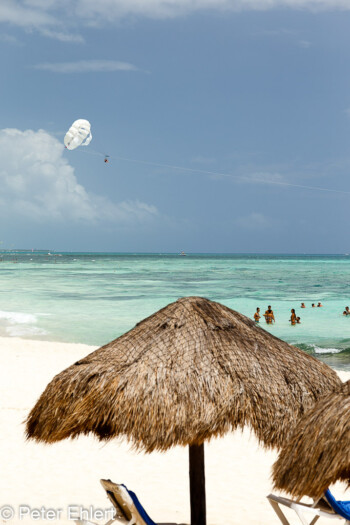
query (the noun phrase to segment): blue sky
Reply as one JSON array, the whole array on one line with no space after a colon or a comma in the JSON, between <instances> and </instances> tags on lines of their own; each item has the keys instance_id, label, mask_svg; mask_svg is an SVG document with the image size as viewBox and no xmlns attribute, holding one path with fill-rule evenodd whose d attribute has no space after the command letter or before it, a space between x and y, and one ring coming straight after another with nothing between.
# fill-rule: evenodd
<instances>
[{"instance_id":1,"label":"blue sky","mask_svg":"<svg viewBox=\"0 0 350 525\"><path fill-rule=\"evenodd\" d=\"M19 247L85 251L210 252L350 253L349 219L350 183L350 6L349 0L128 0L59 0L0 0L1 111L0 116L0 238L3 248ZM65 151L62 138L74 120L81 118L91 121L93 138L89 147ZM103 163L104 154L110 154L110 163Z\"/></svg>"}]
</instances>

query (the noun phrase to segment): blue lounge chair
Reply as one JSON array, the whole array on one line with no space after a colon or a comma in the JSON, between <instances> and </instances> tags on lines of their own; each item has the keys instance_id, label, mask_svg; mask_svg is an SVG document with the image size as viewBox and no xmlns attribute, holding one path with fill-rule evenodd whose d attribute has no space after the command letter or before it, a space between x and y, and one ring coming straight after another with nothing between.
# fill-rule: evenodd
<instances>
[{"instance_id":1,"label":"blue lounge chair","mask_svg":"<svg viewBox=\"0 0 350 525\"><path fill-rule=\"evenodd\" d=\"M337 501L328 489L320 500L316 501L312 504L308 504L271 494L267 496L270 503L283 525L291 525L280 506L283 506L295 511L303 525L314 525L320 517L325 517L333 519L345 519L345 524L350 525L350 501ZM308 522L306 515L311 515L312 520Z\"/></svg>"},{"instance_id":2,"label":"blue lounge chair","mask_svg":"<svg viewBox=\"0 0 350 525\"><path fill-rule=\"evenodd\" d=\"M131 525L157 525L149 516L138 499L135 493L127 489L126 485L120 484L116 484L109 480L102 480L100 481L107 495L115 510L115 514L113 518L108 521L105 525L111 525L114 521L118 521L124 524ZM87 520L75 520L77 525L97 525L94 523ZM175 524L158 524L161 525L177 525Z\"/></svg>"},{"instance_id":3,"label":"blue lounge chair","mask_svg":"<svg viewBox=\"0 0 350 525\"><path fill-rule=\"evenodd\" d=\"M126 486L122 484L116 484L109 480L100 480L101 483L106 492L107 496L114 508L114 517L109 520L105 525L111 525L114 521L129 525L156 525L142 506L134 492L128 490ZM76 525L98 525L90 520L79 519L75 521Z\"/></svg>"},{"instance_id":4,"label":"blue lounge chair","mask_svg":"<svg viewBox=\"0 0 350 525\"><path fill-rule=\"evenodd\" d=\"M141 504L136 495L133 491L128 490L124 484L116 484L109 480L100 480L103 487L106 490L107 496L113 505L116 512L115 519L121 522L126 523L129 525L157 525L149 516Z\"/></svg>"},{"instance_id":5,"label":"blue lounge chair","mask_svg":"<svg viewBox=\"0 0 350 525\"><path fill-rule=\"evenodd\" d=\"M325 498L334 511L336 513L340 516L346 519L346 523L350 523L350 501L339 501L334 498L329 489L328 488L324 495Z\"/></svg>"},{"instance_id":6,"label":"blue lounge chair","mask_svg":"<svg viewBox=\"0 0 350 525\"><path fill-rule=\"evenodd\" d=\"M118 521L125 521L130 525L136 524L139 525L157 525L149 516L141 504L136 495L133 491L127 489L127 487L123 484L116 484L108 480L101 480L101 484L106 491L108 497L114 506L118 514L119 509L121 516Z\"/></svg>"}]
</instances>

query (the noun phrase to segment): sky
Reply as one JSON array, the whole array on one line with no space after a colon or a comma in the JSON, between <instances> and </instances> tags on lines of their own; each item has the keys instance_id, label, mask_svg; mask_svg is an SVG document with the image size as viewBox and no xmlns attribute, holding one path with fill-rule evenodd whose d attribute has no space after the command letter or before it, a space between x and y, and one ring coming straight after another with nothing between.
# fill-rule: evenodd
<instances>
[{"instance_id":1,"label":"sky","mask_svg":"<svg viewBox=\"0 0 350 525\"><path fill-rule=\"evenodd\" d=\"M0 0L0 63L2 72L0 86L0 248L46 249L60 251L252 253L349 253L350 154L350 0L97 0ZM75 119L89 119L93 138L89 146L70 151L64 148L63 137Z\"/></svg>"}]
</instances>

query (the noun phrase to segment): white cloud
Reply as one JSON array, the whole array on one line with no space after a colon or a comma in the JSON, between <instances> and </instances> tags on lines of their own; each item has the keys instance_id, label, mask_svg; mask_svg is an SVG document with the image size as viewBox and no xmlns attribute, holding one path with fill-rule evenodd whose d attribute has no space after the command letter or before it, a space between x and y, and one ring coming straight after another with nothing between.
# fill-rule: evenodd
<instances>
[{"instance_id":1,"label":"white cloud","mask_svg":"<svg viewBox=\"0 0 350 525\"><path fill-rule=\"evenodd\" d=\"M39 32L44 36L61 41L61 42L74 43L84 43L85 41L83 37L81 35L68 33L61 31L55 31L48 29L40 29Z\"/></svg>"},{"instance_id":2,"label":"white cloud","mask_svg":"<svg viewBox=\"0 0 350 525\"><path fill-rule=\"evenodd\" d=\"M49 8L53 6L48 2L47 7L41 6L37 8L24 1L18 0L1 0L0 5L0 23L7 23L26 28L35 28L47 26L55 23L55 17L49 13Z\"/></svg>"},{"instance_id":3,"label":"white cloud","mask_svg":"<svg viewBox=\"0 0 350 525\"><path fill-rule=\"evenodd\" d=\"M21 217L34 221L48 221L77 222L82 221L90 223L106 222L110 226L128 225L147 221L157 215L157 210L154 206L138 201L127 201L116 203L105 197L90 193L77 181L74 171L64 156L64 147L56 138L43 130L35 131L29 130L23 131L16 129L2 129L0 133L0 156L1 160L0 175L0 216L8 218L12 216Z\"/></svg>"},{"instance_id":4,"label":"white cloud","mask_svg":"<svg viewBox=\"0 0 350 525\"><path fill-rule=\"evenodd\" d=\"M319 11L350 10L350 0L97 0L75 0L74 2L66 0L0 0L0 22L13 24L25 28L41 28L52 29L53 33L61 34L63 26L71 25L73 27L80 23L94 25L109 22L113 23L129 16L145 17L156 19L172 18L202 11L230 11L237 12L253 10L260 11L266 11L279 8Z\"/></svg>"},{"instance_id":5,"label":"white cloud","mask_svg":"<svg viewBox=\"0 0 350 525\"><path fill-rule=\"evenodd\" d=\"M7 24L20 27L27 30L37 30L44 36L65 42L74 43L81 43L85 41L81 35L68 33L63 30L56 29L61 26L60 17L57 13L56 9L58 5L55 0L47 0L47 2L37 2L34 0L1 0L0 5L0 23ZM7 41L14 38L9 36Z\"/></svg>"},{"instance_id":6,"label":"white cloud","mask_svg":"<svg viewBox=\"0 0 350 525\"><path fill-rule=\"evenodd\" d=\"M20 41L15 37L11 35L6 33L2 33L1 35L0 33L0 41L8 44L17 45L21 45Z\"/></svg>"},{"instance_id":7,"label":"white cloud","mask_svg":"<svg viewBox=\"0 0 350 525\"><path fill-rule=\"evenodd\" d=\"M76 73L104 72L125 71L139 71L137 67L132 64L125 62L110 60L80 60L82 61L55 63L45 63L34 66L35 69L50 71L52 72L65 74Z\"/></svg>"},{"instance_id":8,"label":"white cloud","mask_svg":"<svg viewBox=\"0 0 350 525\"><path fill-rule=\"evenodd\" d=\"M253 10L264 11L279 8L304 9L317 11L322 10L350 10L349 0L141 0L100 0L97 2L94 0L79 0L76 4L76 15L85 18L93 18L100 17L104 19L118 19L130 15L144 16L152 18L169 18L206 10L217 11L244 11Z\"/></svg>"}]
</instances>

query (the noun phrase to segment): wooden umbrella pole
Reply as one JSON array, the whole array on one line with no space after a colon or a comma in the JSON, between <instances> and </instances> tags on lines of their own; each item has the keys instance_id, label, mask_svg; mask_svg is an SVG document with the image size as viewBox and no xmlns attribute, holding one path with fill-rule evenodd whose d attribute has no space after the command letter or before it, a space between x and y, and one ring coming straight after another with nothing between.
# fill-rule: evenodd
<instances>
[{"instance_id":1,"label":"wooden umbrella pole","mask_svg":"<svg viewBox=\"0 0 350 525\"><path fill-rule=\"evenodd\" d=\"M189 445L189 464L190 486L191 523L191 525L206 525L206 505L205 482L204 444L198 445Z\"/></svg>"}]
</instances>

